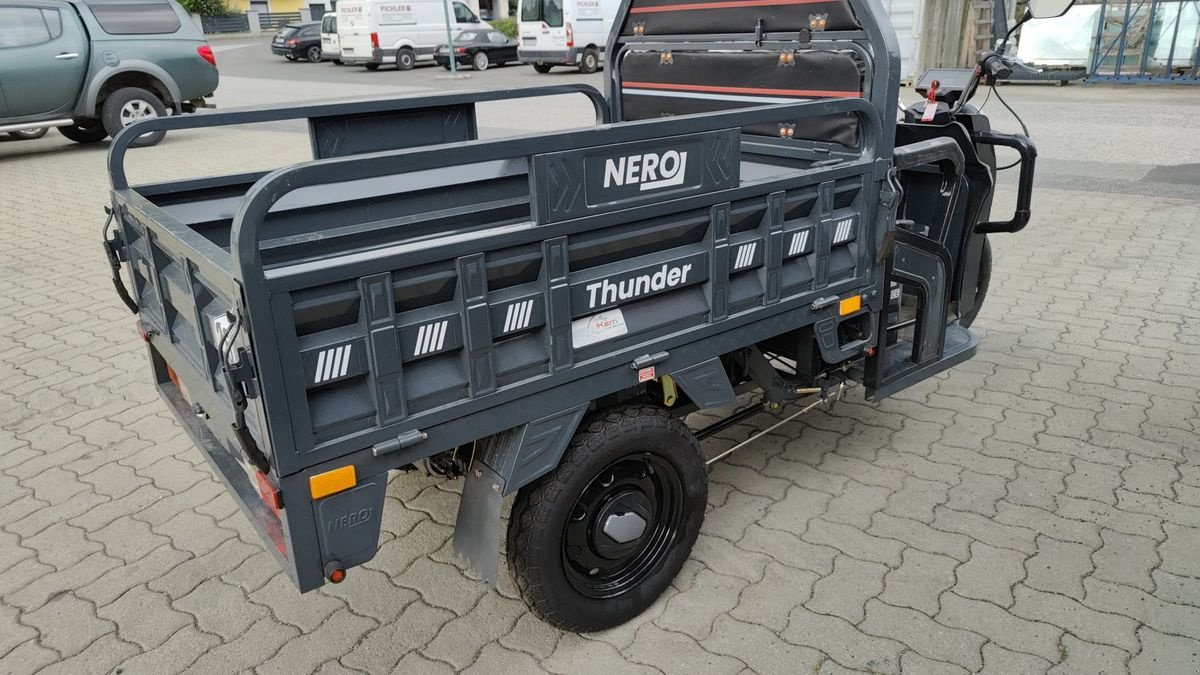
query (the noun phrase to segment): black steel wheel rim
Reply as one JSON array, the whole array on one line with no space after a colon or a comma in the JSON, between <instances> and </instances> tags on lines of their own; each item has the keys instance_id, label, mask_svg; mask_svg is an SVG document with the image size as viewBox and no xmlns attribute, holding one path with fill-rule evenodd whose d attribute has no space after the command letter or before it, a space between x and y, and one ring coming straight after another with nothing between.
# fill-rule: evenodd
<instances>
[{"instance_id":1,"label":"black steel wheel rim","mask_svg":"<svg viewBox=\"0 0 1200 675\"><path fill-rule=\"evenodd\" d=\"M596 474L577 498L564 525L562 559L568 581L576 591L589 598L604 599L619 596L635 588L660 567L682 526L684 492L679 470L665 458L651 453L637 453L615 461Z\"/></svg>"}]
</instances>

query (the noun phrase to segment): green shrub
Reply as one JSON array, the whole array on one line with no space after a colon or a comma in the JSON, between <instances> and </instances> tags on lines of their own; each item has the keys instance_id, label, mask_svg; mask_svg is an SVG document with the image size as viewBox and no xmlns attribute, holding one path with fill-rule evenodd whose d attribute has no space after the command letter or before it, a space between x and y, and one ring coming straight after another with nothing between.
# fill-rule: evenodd
<instances>
[{"instance_id":1,"label":"green shrub","mask_svg":"<svg viewBox=\"0 0 1200 675\"><path fill-rule=\"evenodd\" d=\"M510 38L516 38L518 31L518 22L513 19L494 19L488 22L497 30L501 32Z\"/></svg>"},{"instance_id":2,"label":"green shrub","mask_svg":"<svg viewBox=\"0 0 1200 675\"><path fill-rule=\"evenodd\" d=\"M181 5L190 13L197 14L203 16L225 16L230 14L229 10L226 6L224 0L179 0Z\"/></svg>"}]
</instances>

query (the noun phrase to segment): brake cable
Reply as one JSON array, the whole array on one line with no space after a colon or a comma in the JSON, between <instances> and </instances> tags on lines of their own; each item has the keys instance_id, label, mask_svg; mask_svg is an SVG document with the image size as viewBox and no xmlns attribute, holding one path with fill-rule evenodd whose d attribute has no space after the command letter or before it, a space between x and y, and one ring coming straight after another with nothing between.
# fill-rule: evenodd
<instances>
[{"instance_id":1,"label":"brake cable","mask_svg":"<svg viewBox=\"0 0 1200 675\"><path fill-rule=\"evenodd\" d=\"M1003 98L997 89L997 84L993 82L991 88L995 93L997 98L1018 122L1022 129L1023 134L1027 137L1030 136L1029 131L1024 121L1016 112ZM1011 169L1019 165L1022 161L1018 160L1008 165L1001 167L997 167L996 171L1001 171ZM990 99L990 91L989 96Z\"/></svg>"}]
</instances>

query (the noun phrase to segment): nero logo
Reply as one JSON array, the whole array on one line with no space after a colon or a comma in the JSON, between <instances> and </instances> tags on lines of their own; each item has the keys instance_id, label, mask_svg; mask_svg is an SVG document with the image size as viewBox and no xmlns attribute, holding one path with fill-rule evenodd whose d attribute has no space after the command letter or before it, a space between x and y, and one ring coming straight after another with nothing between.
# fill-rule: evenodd
<instances>
[{"instance_id":1,"label":"nero logo","mask_svg":"<svg viewBox=\"0 0 1200 675\"><path fill-rule=\"evenodd\" d=\"M688 153L671 150L660 153L647 153L606 160L604 172L604 189L613 186L638 185L640 191L646 191L681 185L685 179L687 158Z\"/></svg>"},{"instance_id":2,"label":"nero logo","mask_svg":"<svg viewBox=\"0 0 1200 675\"><path fill-rule=\"evenodd\" d=\"M347 514L339 516L327 521L327 532L331 532L335 530L352 528L363 524L369 521L373 514L373 508L364 508L357 511Z\"/></svg>"},{"instance_id":3,"label":"nero logo","mask_svg":"<svg viewBox=\"0 0 1200 675\"><path fill-rule=\"evenodd\" d=\"M622 280L616 283L606 279L588 284L585 288L588 295L589 309L614 303L620 300L626 300L685 284L693 266L689 264L673 267L664 263L660 269L654 272Z\"/></svg>"}]
</instances>

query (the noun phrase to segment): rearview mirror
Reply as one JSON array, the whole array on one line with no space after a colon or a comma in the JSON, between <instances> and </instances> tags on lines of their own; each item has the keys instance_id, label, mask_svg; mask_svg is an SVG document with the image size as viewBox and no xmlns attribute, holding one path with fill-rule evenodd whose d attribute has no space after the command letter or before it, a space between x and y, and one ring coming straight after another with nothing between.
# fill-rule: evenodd
<instances>
[{"instance_id":1,"label":"rearview mirror","mask_svg":"<svg viewBox=\"0 0 1200 675\"><path fill-rule=\"evenodd\" d=\"M1030 0L1028 7L1028 11L1031 17L1036 19L1055 18L1064 15L1073 5L1075 0Z\"/></svg>"}]
</instances>

